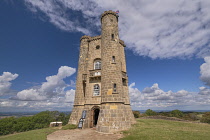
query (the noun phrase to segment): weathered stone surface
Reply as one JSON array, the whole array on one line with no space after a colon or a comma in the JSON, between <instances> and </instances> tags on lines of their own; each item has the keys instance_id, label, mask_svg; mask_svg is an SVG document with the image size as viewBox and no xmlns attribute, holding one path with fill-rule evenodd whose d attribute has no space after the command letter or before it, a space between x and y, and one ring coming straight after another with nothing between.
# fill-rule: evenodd
<instances>
[{"instance_id":1,"label":"weathered stone surface","mask_svg":"<svg viewBox=\"0 0 210 140\"><path fill-rule=\"evenodd\" d=\"M82 116L82 112L86 110L86 117L84 120L83 128L87 128L96 126L96 131L107 133L111 133L116 131L128 129L135 121L130 105L128 90L128 79L126 69L126 63L124 49L125 45L123 41L119 39L118 24L118 16L115 12L111 11L105 11L101 17L101 25L102 31L101 36L89 37L91 36L85 36L81 37L80 44L80 52L78 68L74 106L69 122L71 124L77 124ZM97 60L101 62L101 69L95 69L94 64ZM100 86L98 95L93 94L94 92L94 84ZM99 109L101 111L98 113Z\"/></svg>"}]
</instances>

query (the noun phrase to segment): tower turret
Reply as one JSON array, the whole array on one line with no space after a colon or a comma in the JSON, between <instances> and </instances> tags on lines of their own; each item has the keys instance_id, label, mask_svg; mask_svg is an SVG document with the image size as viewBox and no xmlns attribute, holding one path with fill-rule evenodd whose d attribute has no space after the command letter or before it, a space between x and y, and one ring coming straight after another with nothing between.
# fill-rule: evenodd
<instances>
[{"instance_id":1,"label":"tower turret","mask_svg":"<svg viewBox=\"0 0 210 140\"><path fill-rule=\"evenodd\" d=\"M115 12L111 11L105 11L101 16L101 36L91 37L87 36L83 36L81 39L79 64L78 69L76 89L75 97L74 106L69 123L74 124L78 124L79 120L83 120L83 128L92 127L96 127L97 131L106 133L113 132L126 129L130 127L135 121L130 105L128 91L128 78L126 69L126 65L124 49L125 45L123 41L119 39L118 22L118 16Z\"/></svg>"}]
</instances>

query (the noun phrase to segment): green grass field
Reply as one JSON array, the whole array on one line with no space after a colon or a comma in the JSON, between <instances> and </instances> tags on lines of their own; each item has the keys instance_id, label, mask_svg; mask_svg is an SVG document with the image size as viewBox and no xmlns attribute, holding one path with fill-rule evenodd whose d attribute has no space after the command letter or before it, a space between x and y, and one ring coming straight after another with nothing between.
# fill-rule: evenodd
<instances>
[{"instance_id":1,"label":"green grass field","mask_svg":"<svg viewBox=\"0 0 210 140\"><path fill-rule=\"evenodd\" d=\"M57 130L58 129L48 128L43 128L45 129L30 130L32 131L23 132L15 134L8 135L4 136L0 136L0 140L46 140L48 134L49 134Z\"/></svg>"},{"instance_id":2,"label":"green grass field","mask_svg":"<svg viewBox=\"0 0 210 140\"><path fill-rule=\"evenodd\" d=\"M124 131L125 137L120 140L209 140L210 138L210 124L191 123L187 122L181 122L165 120L151 119L137 119L137 123L129 130L128 131ZM24 132L10 135L2 136L0 136L0 140L46 140L47 135L57 130L58 129L52 128L44 128L46 129L41 129ZM68 125L63 128L64 129L74 129L74 126Z\"/></svg>"},{"instance_id":3,"label":"green grass field","mask_svg":"<svg viewBox=\"0 0 210 140\"><path fill-rule=\"evenodd\" d=\"M137 119L137 123L129 130L128 131L124 131L125 137L120 140L209 140L210 138L210 124L191 123L187 122L181 122L165 120L151 119Z\"/></svg>"}]
</instances>

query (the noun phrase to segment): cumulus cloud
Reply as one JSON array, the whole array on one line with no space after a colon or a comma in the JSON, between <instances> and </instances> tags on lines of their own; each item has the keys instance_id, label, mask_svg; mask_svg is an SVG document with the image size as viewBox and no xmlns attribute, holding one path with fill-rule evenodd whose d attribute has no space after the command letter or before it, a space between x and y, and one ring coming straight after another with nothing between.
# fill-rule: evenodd
<instances>
[{"instance_id":1,"label":"cumulus cloud","mask_svg":"<svg viewBox=\"0 0 210 140\"><path fill-rule=\"evenodd\" d=\"M210 89L205 87L200 87L199 90L200 88L199 94L204 95L210 95Z\"/></svg>"},{"instance_id":2,"label":"cumulus cloud","mask_svg":"<svg viewBox=\"0 0 210 140\"><path fill-rule=\"evenodd\" d=\"M23 100L44 100L57 96L65 96L66 93L65 88L69 86L69 85L65 83L63 79L72 75L77 71L75 70L77 69L66 66L61 66L58 71L57 75L50 76L46 77L46 82L43 82L41 86L39 87L31 87L33 88L23 90L17 93L17 96L12 98L12 99Z\"/></svg>"},{"instance_id":3,"label":"cumulus cloud","mask_svg":"<svg viewBox=\"0 0 210 140\"><path fill-rule=\"evenodd\" d=\"M210 37L210 8L209 10L210 0L197 0L193 1L191 0L187 1L183 0L176 1L160 0L146 0L148 1L140 0L138 1L134 0L130 1L124 0L114 0L116 1L108 0L105 1L101 0L83 0L79 1L59 0L52 0L48 1L38 0L25 0L26 5L31 11L39 14L41 12L47 17L49 22L50 22L62 30L72 32L81 32L88 35L93 35L95 30L100 31L100 22L99 18L101 13L106 10L119 10L120 12L119 26L120 30L120 36L126 43L128 47L134 51L138 55L150 57L154 59L159 58L163 59L166 58L172 58L176 57L183 58L187 58L195 56L200 57L210 56L210 46L209 41Z\"/></svg>"},{"instance_id":4,"label":"cumulus cloud","mask_svg":"<svg viewBox=\"0 0 210 140\"><path fill-rule=\"evenodd\" d=\"M66 102L73 103L74 102L75 94L75 90L71 89L71 90L66 91L65 100Z\"/></svg>"},{"instance_id":5,"label":"cumulus cloud","mask_svg":"<svg viewBox=\"0 0 210 140\"><path fill-rule=\"evenodd\" d=\"M14 80L18 77L18 74L13 74L9 72L3 72L3 73L0 77L0 96L6 94L10 92L10 88L12 83L10 82Z\"/></svg>"},{"instance_id":6,"label":"cumulus cloud","mask_svg":"<svg viewBox=\"0 0 210 140\"><path fill-rule=\"evenodd\" d=\"M130 101L133 102L140 100L141 100L142 96L141 97L141 92L136 88L135 87L135 83L131 83L129 86L129 91Z\"/></svg>"},{"instance_id":7,"label":"cumulus cloud","mask_svg":"<svg viewBox=\"0 0 210 140\"><path fill-rule=\"evenodd\" d=\"M152 108L153 109L165 109L163 108L172 109L197 109L197 107L204 106L209 106L210 104L210 91L208 88L202 87L200 88L200 92L189 92L185 90L181 90L176 92L170 91L172 90L166 91L160 89L158 84L156 83L151 86L152 87L147 87L142 90L142 92L139 91L138 88L134 88L135 84L136 83L132 83L129 87L129 91L131 99L131 104L133 108L144 109Z\"/></svg>"},{"instance_id":8,"label":"cumulus cloud","mask_svg":"<svg viewBox=\"0 0 210 140\"><path fill-rule=\"evenodd\" d=\"M203 63L200 67L200 74L201 74L200 78L205 84L206 82L206 85L210 86L210 57L205 57L204 59L205 63Z\"/></svg>"}]
</instances>

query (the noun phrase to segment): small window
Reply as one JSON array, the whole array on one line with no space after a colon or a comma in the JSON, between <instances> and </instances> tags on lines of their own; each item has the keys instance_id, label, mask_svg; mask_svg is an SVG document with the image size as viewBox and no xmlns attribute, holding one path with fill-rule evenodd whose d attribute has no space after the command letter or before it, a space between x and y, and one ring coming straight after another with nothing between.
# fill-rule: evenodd
<instances>
[{"instance_id":1,"label":"small window","mask_svg":"<svg viewBox=\"0 0 210 140\"><path fill-rule=\"evenodd\" d=\"M117 86L115 82L113 85L113 92L117 92Z\"/></svg>"},{"instance_id":2,"label":"small window","mask_svg":"<svg viewBox=\"0 0 210 140\"><path fill-rule=\"evenodd\" d=\"M114 40L114 34L111 35L112 40Z\"/></svg>"},{"instance_id":3,"label":"small window","mask_svg":"<svg viewBox=\"0 0 210 140\"><path fill-rule=\"evenodd\" d=\"M123 86L127 86L127 82L126 79L122 78L122 82Z\"/></svg>"},{"instance_id":4,"label":"small window","mask_svg":"<svg viewBox=\"0 0 210 140\"><path fill-rule=\"evenodd\" d=\"M98 45L97 44L96 49L100 49L100 46Z\"/></svg>"},{"instance_id":5,"label":"small window","mask_svg":"<svg viewBox=\"0 0 210 140\"><path fill-rule=\"evenodd\" d=\"M115 63L115 56L112 56L112 63Z\"/></svg>"},{"instance_id":6,"label":"small window","mask_svg":"<svg viewBox=\"0 0 210 140\"><path fill-rule=\"evenodd\" d=\"M97 96L100 95L100 88L99 84L96 84L94 85L93 96Z\"/></svg>"},{"instance_id":7,"label":"small window","mask_svg":"<svg viewBox=\"0 0 210 140\"><path fill-rule=\"evenodd\" d=\"M101 61L100 60L96 60L94 63L94 69L96 70L97 69L101 69Z\"/></svg>"}]
</instances>

